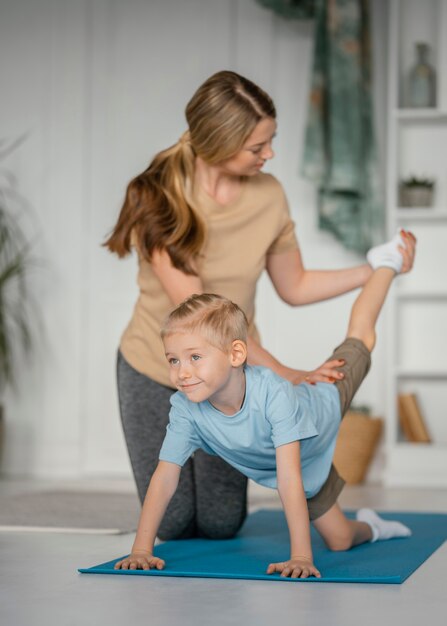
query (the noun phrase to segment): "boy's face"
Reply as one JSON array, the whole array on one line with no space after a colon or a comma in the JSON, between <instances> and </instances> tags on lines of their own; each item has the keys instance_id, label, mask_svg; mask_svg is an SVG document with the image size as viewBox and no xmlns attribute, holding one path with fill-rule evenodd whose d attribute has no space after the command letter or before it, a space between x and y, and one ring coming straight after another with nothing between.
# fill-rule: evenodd
<instances>
[{"instance_id":1,"label":"boy's face","mask_svg":"<svg viewBox=\"0 0 447 626\"><path fill-rule=\"evenodd\" d=\"M190 401L199 402L209 399L213 404L213 398L218 398L227 391L231 389L231 381L235 366L232 352L226 353L211 344L198 334L175 333L164 338L165 351L169 366L170 380L177 389L185 394Z\"/></svg>"}]
</instances>

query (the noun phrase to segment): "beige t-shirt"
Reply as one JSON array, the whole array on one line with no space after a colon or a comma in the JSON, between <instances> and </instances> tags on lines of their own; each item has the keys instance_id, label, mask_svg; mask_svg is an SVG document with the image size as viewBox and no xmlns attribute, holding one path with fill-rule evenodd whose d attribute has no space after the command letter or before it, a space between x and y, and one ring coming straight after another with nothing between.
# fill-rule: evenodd
<instances>
[{"instance_id":1,"label":"beige t-shirt","mask_svg":"<svg viewBox=\"0 0 447 626\"><path fill-rule=\"evenodd\" d=\"M205 292L217 293L230 299L239 305L247 316L250 336L259 339L254 320L255 314L255 298L257 281L265 268L267 255L286 252L298 247L287 201L280 183L271 175L261 173L244 181L239 197L232 203L222 206L200 189L195 198L195 206L200 210L206 225L207 236L198 272ZM131 320L123 335L120 348L124 357L133 368L164 385L171 386L168 374L168 367L159 333L162 323L173 306L147 261L139 256L138 282L140 293Z\"/></svg>"}]
</instances>

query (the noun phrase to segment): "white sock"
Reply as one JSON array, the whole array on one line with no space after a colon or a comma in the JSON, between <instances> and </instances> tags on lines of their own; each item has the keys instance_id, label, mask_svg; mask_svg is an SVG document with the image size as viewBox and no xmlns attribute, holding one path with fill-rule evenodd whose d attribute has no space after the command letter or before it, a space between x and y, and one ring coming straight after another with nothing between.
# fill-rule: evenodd
<instances>
[{"instance_id":1,"label":"white sock","mask_svg":"<svg viewBox=\"0 0 447 626\"><path fill-rule=\"evenodd\" d=\"M371 528L373 537L372 535L371 543L379 540L385 540L397 537L407 537L412 534L411 530L402 523L395 521L387 521L378 516L372 509L362 508L357 513L356 517L357 521L366 522Z\"/></svg>"},{"instance_id":2,"label":"white sock","mask_svg":"<svg viewBox=\"0 0 447 626\"><path fill-rule=\"evenodd\" d=\"M397 274L401 271L403 260L402 255L397 246L401 246L406 247L399 230L392 240L384 244L371 248L367 254L367 261L374 270L380 267L389 267L395 270Z\"/></svg>"}]
</instances>

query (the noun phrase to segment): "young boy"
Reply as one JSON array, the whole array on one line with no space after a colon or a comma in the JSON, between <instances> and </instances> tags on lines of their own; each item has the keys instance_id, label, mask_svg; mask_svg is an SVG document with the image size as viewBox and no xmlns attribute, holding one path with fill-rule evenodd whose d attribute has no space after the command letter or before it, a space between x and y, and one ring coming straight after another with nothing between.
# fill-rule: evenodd
<instances>
[{"instance_id":1,"label":"young boy","mask_svg":"<svg viewBox=\"0 0 447 626\"><path fill-rule=\"evenodd\" d=\"M177 487L181 468L194 451L200 448L211 454L218 455L250 478L265 486L277 488L284 508L290 535L290 557L287 561L268 564L267 573L279 572L283 577L321 577L313 561L310 534L311 521L331 550L347 550L360 543L410 535L411 531L402 524L383 520L370 509L359 510L356 520L347 520L336 501L344 483L331 464L340 421L370 367L370 355L375 343L375 324L392 281L401 268L402 258L399 248L403 242L398 235L391 242L370 251L368 259L374 271L353 305L346 339L334 352L331 358L342 361L343 379L331 384L326 383L293 385L266 368L247 366L247 323L244 313L231 301L213 294L194 295L183 302L168 317L162 333L172 383L179 391L172 396L170 419L157 468L152 477L144 503L131 555L115 564L115 569L163 569L165 561L153 556L153 547L160 522Z\"/></svg>"}]
</instances>

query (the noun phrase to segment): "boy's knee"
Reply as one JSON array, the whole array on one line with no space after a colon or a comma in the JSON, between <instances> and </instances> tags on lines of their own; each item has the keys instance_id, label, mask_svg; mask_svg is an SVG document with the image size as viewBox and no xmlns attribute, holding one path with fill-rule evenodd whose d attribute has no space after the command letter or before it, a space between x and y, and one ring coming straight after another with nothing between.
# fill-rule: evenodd
<instances>
[{"instance_id":1,"label":"boy's knee","mask_svg":"<svg viewBox=\"0 0 447 626\"><path fill-rule=\"evenodd\" d=\"M352 535L349 531L344 533L338 533L330 537L325 537L325 542L328 548L332 551L345 551L349 550L352 546Z\"/></svg>"}]
</instances>

